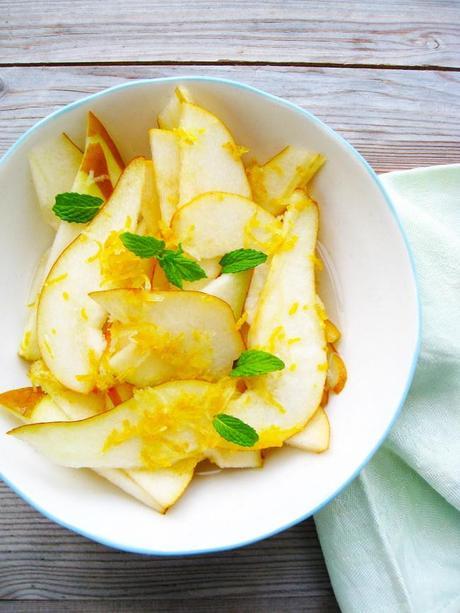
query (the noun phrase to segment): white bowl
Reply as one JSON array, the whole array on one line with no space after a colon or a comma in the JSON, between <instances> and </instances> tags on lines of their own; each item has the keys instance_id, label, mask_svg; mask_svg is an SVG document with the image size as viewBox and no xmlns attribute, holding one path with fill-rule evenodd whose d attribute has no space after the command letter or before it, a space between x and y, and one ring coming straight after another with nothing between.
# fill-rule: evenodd
<instances>
[{"instance_id":1,"label":"white bowl","mask_svg":"<svg viewBox=\"0 0 460 613\"><path fill-rule=\"evenodd\" d=\"M413 267L405 239L390 201L371 168L347 142L311 114L290 103L250 87L222 79L188 77L130 82L77 101L36 124L10 149L0 162L1 219L0 242L3 255L0 262L3 313L0 325L0 391L27 385L27 366L16 355L25 313L24 306L37 259L49 243L52 235L39 216L28 167L27 153L33 146L64 130L78 143L83 144L86 111L93 110L107 126L126 161L138 154L149 155L147 132L175 85L186 81L198 102L217 114L230 128L238 141L249 147L261 161L287 144L298 144L326 154L328 161L315 182L314 197L320 202L322 252L329 274L321 290L332 317L344 332L340 350L346 361L349 379L343 394L331 399L328 409L332 431L331 449L320 456L284 448L270 455L262 470L225 471L208 476L197 476L181 501L162 517L88 471L67 469L52 465L21 442L3 434L14 425L13 418L0 413L0 463L3 479L12 489L50 519L98 542L132 552L167 555L209 552L237 547L266 537L287 528L318 511L360 472L387 435L404 401L415 368L419 342L419 309Z\"/></svg>"}]
</instances>

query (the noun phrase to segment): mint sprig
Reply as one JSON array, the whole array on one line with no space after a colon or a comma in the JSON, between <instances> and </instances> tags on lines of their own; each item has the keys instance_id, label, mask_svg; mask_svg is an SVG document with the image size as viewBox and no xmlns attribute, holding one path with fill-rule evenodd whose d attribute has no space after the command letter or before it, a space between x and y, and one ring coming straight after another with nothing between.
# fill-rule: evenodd
<instances>
[{"instance_id":1,"label":"mint sprig","mask_svg":"<svg viewBox=\"0 0 460 613\"><path fill-rule=\"evenodd\" d=\"M99 211L104 202L101 198L86 194L82 194L75 192L66 192L57 195L55 199L55 203L52 210L56 216L65 221L73 223L86 223L92 220Z\"/></svg>"},{"instance_id":2,"label":"mint sprig","mask_svg":"<svg viewBox=\"0 0 460 613\"><path fill-rule=\"evenodd\" d=\"M149 258L156 257L164 251L165 247L165 242L154 237L150 236L142 236L129 232L120 233L120 239L126 248L140 258Z\"/></svg>"},{"instance_id":3,"label":"mint sprig","mask_svg":"<svg viewBox=\"0 0 460 613\"><path fill-rule=\"evenodd\" d=\"M208 277L206 273L200 265L194 260L184 255L182 248L180 244L177 250L166 249L164 241L151 236L142 236L129 232L125 232L120 235L120 238L125 247L140 258L156 258L170 283L182 290L184 280L189 281L193 281Z\"/></svg>"},{"instance_id":4,"label":"mint sprig","mask_svg":"<svg viewBox=\"0 0 460 613\"><path fill-rule=\"evenodd\" d=\"M259 439L257 432L252 427L241 420L233 416L225 414L219 414L214 417L212 424L215 430L223 439L240 446L247 447L252 447Z\"/></svg>"},{"instance_id":5,"label":"mint sprig","mask_svg":"<svg viewBox=\"0 0 460 613\"><path fill-rule=\"evenodd\" d=\"M238 359L230 375L233 377L244 377L261 375L284 369L285 365L281 359L271 353L260 350L254 350L250 349L243 352Z\"/></svg>"},{"instance_id":6,"label":"mint sprig","mask_svg":"<svg viewBox=\"0 0 460 613\"><path fill-rule=\"evenodd\" d=\"M224 255L219 262L222 267L222 273L236 273L252 269L265 262L268 256L263 252L252 249L237 249Z\"/></svg>"}]
</instances>

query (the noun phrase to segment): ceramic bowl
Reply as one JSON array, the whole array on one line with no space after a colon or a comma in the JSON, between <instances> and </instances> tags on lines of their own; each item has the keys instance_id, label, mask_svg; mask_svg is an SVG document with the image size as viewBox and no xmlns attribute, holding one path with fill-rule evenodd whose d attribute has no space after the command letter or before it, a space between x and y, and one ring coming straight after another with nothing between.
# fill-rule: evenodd
<instances>
[{"instance_id":1,"label":"ceramic bowl","mask_svg":"<svg viewBox=\"0 0 460 613\"><path fill-rule=\"evenodd\" d=\"M0 280L3 306L0 324L0 391L27 385L27 366L16 354L25 317L24 305L38 258L52 239L50 230L40 218L26 158L31 147L64 130L78 144L83 144L86 112L92 109L106 124L126 161L139 154L149 155L147 131L176 85L186 81L197 102L218 115L229 127L238 141L249 147L253 155L263 161L287 144L304 145L327 156L327 162L315 181L313 194L321 208L320 248L326 264L320 291L332 318L344 333L339 347L348 368L348 383L342 394L332 398L327 409L331 424L331 447L325 454L315 455L288 448L271 453L262 469L225 471L196 477L182 499L163 517L86 470L65 469L51 464L17 439L4 435L15 424L13 418L0 413L0 467L4 481L25 500L52 520L98 542L124 550L148 554L171 555L219 551L254 542L285 529L315 513L339 493L363 468L387 435L405 399L415 367L419 340L419 314L416 285L410 254L392 204L371 168L349 143L313 115L291 103L245 85L219 78L184 77L129 82L75 102L35 124L6 154L0 162L1 234Z\"/></svg>"}]
</instances>

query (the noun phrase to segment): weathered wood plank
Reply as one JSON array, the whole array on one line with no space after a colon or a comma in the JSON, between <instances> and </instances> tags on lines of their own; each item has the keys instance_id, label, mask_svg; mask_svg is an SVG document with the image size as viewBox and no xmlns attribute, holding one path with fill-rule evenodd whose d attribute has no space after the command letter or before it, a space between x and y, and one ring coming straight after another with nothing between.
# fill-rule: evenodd
<instances>
[{"instance_id":1,"label":"weathered wood plank","mask_svg":"<svg viewBox=\"0 0 460 613\"><path fill-rule=\"evenodd\" d=\"M93 63L138 61L199 62L232 61L325 63L460 66L460 3L456 0L426 0L416 3L411 0L386 0L382 3L365 0L325 0L318 2L303 0L255 0L251 3L244 0L197 0L191 3L180 0L139 0L135 3L122 0L107 0L103 5L86 0L0 0L0 62L19 63L89 62Z\"/></svg>"},{"instance_id":2,"label":"weathered wood plank","mask_svg":"<svg viewBox=\"0 0 460 613\"><path fill-rule=\"evenodd\" d=\"M276 613L339 613L339 607L327 597L315 595L308 595L308 597L287 595L282 597L224 598L200 598L173 600L169 599L157 599L145 601L111 601L113 600L76 602L62 601L12 601L3 603L1 610L5 613L79 613L83 610L93 613L144 613L148 611L186 613L213 613L217 610L232 613L261 613L265 612Z\"/></svg>"},{"instance_id":3,"label":"weathered wood plank","mask_svg":"<svg viewBox=\"0 0 460 613\"><path fill-rule=\"evenodd\" d=\"M4 96L0 100L0 153L4 152L27 128L53 110L88 94L130 79L187 74L204 74L227 77L243 81L289 99L312 111L343 135L359 150L379 172L435 164L458 162L460 147L460 73L449 72L388 70L359 70L339 68L223 67L177 67L167 66L149 67L129 66L91 67L0 68L0 77L4 82Z\"/></svg>"},{"instance_id":4,"label":"weathered wood plank","mask_svg":"<svg viewBox=\"0 0 460 613\"><path fill-rule=\"evenodd\" d=\"M44 599L150 601L153 609L185 611L188 606L194 610L213 611L219 602L219 610L228 611L270 610L299 611L336 611L335 604L312 519L273 538L237 551L190 558L153 558L116 551L92 542L49 522L12 493L0 483L0 600L26 599L38 601ZM17 611L77 611L76 607L52 609L48 604L39 608L35 603L30 608L8 605L6 610ZM123 611L122 604L118 609L102 604L90 610L103 611Z\"/></svg>"}]
</instances>

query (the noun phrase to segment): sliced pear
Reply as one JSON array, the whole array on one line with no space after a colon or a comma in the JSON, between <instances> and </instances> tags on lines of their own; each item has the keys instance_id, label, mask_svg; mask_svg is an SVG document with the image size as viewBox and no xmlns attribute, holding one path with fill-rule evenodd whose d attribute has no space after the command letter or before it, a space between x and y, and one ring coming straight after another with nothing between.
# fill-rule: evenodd
<instances>
[{"instance_id":1,"label":"sliced pear","mask_svg":"<svg viewBox=\"0 0 460 613\"><path fill-rule=\"evenodd\" d=\"M121 289L90 293L91 297L116 321L111 328L111 340L107 367L115 374L116 380L128 382L139 387L154 385L173 379L199 378L209 380L216 380L230 373L234 361L238 358L244 347L240 334L235 330L235 320L229 305L218 298L199 292L183 291L150 292L131 289Z\"/></svg>"},{"instance_id":2,"label":"sliced pear","mask_svg":"<svg viewBox=\"0 0 460 613\"><path fill-rule=\"evenodd\" d=\"M328 319L325 322L325 327L326 339L328 343L332 343L332 344L340 340L341 334L340 330L333 324L333 322Z\"/></svg>"},{"instance_id":3,"label":"sliced pear","mask_svg":"<svg viewBox=\"0 0 460 613\"><path fill-rule=\"evenodd\" d=\"M43 218L52 227L57 229L59 225L59 220L52 211L57 194L70 191L76 175L82 160L82 153L66 134L61 134L48 140L44 143L35 147L29 154L29 162L34 185Z\"/></svg>"},{"instance_id":4,"label":"sliced pear","mask_svg":"<svg viewBox=\"0 0 460 613\"><path fill-rule=\"evenodd\" d=\"M235 383L227 380L215 384L196 381L175 381L152 388L136 391L133 398L113 409L91 418L79 421L27 425L16 428L8 433L29 444L50 460L60 465L74 467L141 469L159 469L172 467L182 460L200 461L208 449L220 446L221 439L212 426L213 417L219 413L224 413L230 399L235 394Z\"/></svg>"},{"instance_id":5,"label":"sliced pear","mask_svg":"<svg viewBox=\"0 0 460 613\"><path fill-rule=\"evenodd\" d=\"M185 102L182 106L179 127L177 132L180 138L181 163L180 172L180 193L179 206L184 205L197 196L204 193L217 191L238 194L245 197L251 197L251 191L241 159L235 154L238 150L231 134L219 119L207 111L198 106Z\"/></svg>"},{"instance_id":6,"label":"sliced pear","mask_svg":"<svg viewBox=\"0 0 460 613\"><path fill-rule=\"evenodd\" d=\"M247 321L249 325L252 325L257 311L261 294L267 279L270 267L268 261L254 268L244 307L244 309L247 314Z\"/></svg>"},{"instance_id":7,"label":"sliced pear","mask_svg":"<svg viewBox=\"0 0 460 613\"><path fill-rule=\"evenodd\" d=\"M314 414L307 424L304 429L286 441L289 446L296 447L305 451L319 453L326 451L329 447L330 437L330 424L326 413L323 408L319 408Z\"/></svg>"},{"instance_id":8,"label":"sliced pear","mask_svg":"<svg viewBox=\"0 0 460 613\"><path fill-rule=\"evenodd\" d=\"M40 293L44 281L46 277L46 268L49 255L49 249L42 256L37 267L30 290L27 306L26 322L18 354L25 359L31 361L38 360L41 356L38 341L36 326L37 308Z\"/></svg>"},{"instance_id":9,"label":"sliced pear","mask_svg":"<svg viewBox=\"0 0 460 613\"><path fill-rule=\"evenodd\" d=\"M274 215L279 215L285 210L287 205L286 201L296 189L308 183L325 162L324 156L299 147L288 146L262 166L254 165L248 169L248 176L255 202L261 205Z\"/></svg>"},{"instance_id":10,"label":"sliced pear","mask_svg":"<svg viewBox=\"0 0 460 613\"><path fill-rule=\"evenodd\" d=\"M263 464L261 452L256 450L238 450L214 448L207 451L206 455L208 459L220 468L260 468Z\"/></svg>"},{"instance_id":11,"label":"sliced pear","mask_svg":"<svg viewBox=\"0 0 460 613\"><path fill-rule=\"evenodd\" d=\"M281 230L281 223L269 213L248 199L237 195L217 192L200 195L188 204L177 211L172 220L173 239L182 244L185 251L189 253L198 260L222 256L231 251L241 248L252 248L261 250L267 253L273 251L280 242Z\"/></svg>"},{"instance_id":12,"label":"sliced pear","mask_svg":"<svg viewBox=\"0 0 460 613\"><path fill-rule=\"evenodd\" d=\"M248 347L266 350L280 357L285 362L285 369L258 377L251 377L246 380L249 389L229 405L228 412L254 427L259 434L258 448L278 446L286 439L302 429L319 406L324 387L327 366L324 324L316 297L314 264L311 256L315 250L318 226L318 211L314 202L305 195L289 208L284 218L286 233L285 242L272 257L268 275L253 324L249 330Z\"/></svg>"},{"instance_id":13,"label":"sliced pear","mask_svg":"<svg viewBox=\"0 0 460 613\"><path fill-rule=\"evenodd\" d=\"M53 375L42 360L38 360L32 364L29 374L30 379L34 386L44 391L55 403L66 416L70 419L75 420L89 418L106 410L106 402L103 394L93 392L88 394L84 394L68 389L59 382Z\"/></svg>"},{"instance_id":14,"label":"sliced pear","mask_svg":"<svg viewBox=\"0 0 460 613\"><path fill-rule=\"evenodd\" d=\"M339 394L343 389L347 380L347 372L344 361L332 346L331 349L328 353L328 365L327 378L326 380L328 388L336 394Z\"/></svg>"},{"instance_id":15,"label":"sliced pear","mask_svg":"<svg viewBox=\"0 0 460 613\"><path fill-rule=\"evenodd\" d=\"M81 163L70 189L70 191L99 197L105 202L111 195L116 184L124 168L124 164L116 146L105 128L93 113L89 112L87 118L87 128L85 149ZM47 267L47 274L60 254L81 232L86 224L70 223L61 221L50 252Z\"/></svg>"},{"instance_id":16,"label":"sliced pear","mask_svg":"<svg viewBox=\"0 0 460 613\"><path fill-rule=\"evenodd\" d=\"M100 360L106 344L102 329L106 317L103 309L89 297L88 293L102 288L102 278L98 256L100 245L105 243L110 234L129 228L135 228L143 205L145 180L148 169L143 158L136 158L125 170L111 198L80 236L61 254L49 273L41 293L38 307L37 328L39 345L44 360L55 377L69 389L83 393L91 391L95 384Z\"/></svg>"},{"instance_id":17,"label":"sliced pear","mask_svg":"<svg viewBox=\"0 0 460 613\"><path fill-rule=\"evenodd\" d=\"M160 506L160 512L165 513L183 494L193 478L194 470L198 460L193 459L177 462L173 467L154 470L134 469L126 472L133 480L137 484L150 494Z\"/></svg>"},{"instance_id":18,"label":"sliced pear","mask_svg":"<svg viewBox=\"0 0 460 613\"><path fill-rule=\"evenodd\" d=\"M157 234L161 218L161 214L157 190L156 188L153 162L149 160L145 160L145 166L146 166L143 202L142 207L142 224L145 225L145 230L147 234Z\"/></svg>"},{"instance_id":19,"label":"sliced pear","mask_svg":"<svg viewBox=\"0 0 460 613\"><path fill-rule=\"evenodd\" d=\"M179 126L180 118L182 107L182 103L187 102L193 102L189 89L184 86L178 86L170 97L163 110L158 114L158 124L161 129L168 130L172 130Z\"/></svg>"},{"instance_id":20,"label":"sliced pear","mask_svg":"<svg viewBox=\"0 0 460 613\"><path fill-rule=\"evenodd\" d=\"M45 398L45 394L40 388L32 387L26 387L5 392L0 395L0 406L16 417L25 422L30 421L31 416L39 403Z\"/></svg>"},{"instance_id":21,"label":"sliced pear","mask_svg":"<svg viewBox=\"0 0 460 613\"><path fill-rule=\"evenodd\" d=\"M201 292L217 297L227 303L232 309L235 319L239 319L242 313L253 271L249 270L237 273L227 274L222 274L217 278L209 282L200 289Z\"/></svg>"},{"instance_id":22,"label":"sliced pear","mask_svg":"<svg viewBox=\"0 0 460 613\"><path fill-rule=\"evenodd\" d=\"M180 146L179 137L171 131L158 129L153 129L149 131L152 156L154 163L156 187L158 195L159 205L161 212L161 217L165 224L169 225L179 203L179 183L180 161Z\"/></svg>"}]
</instances>

